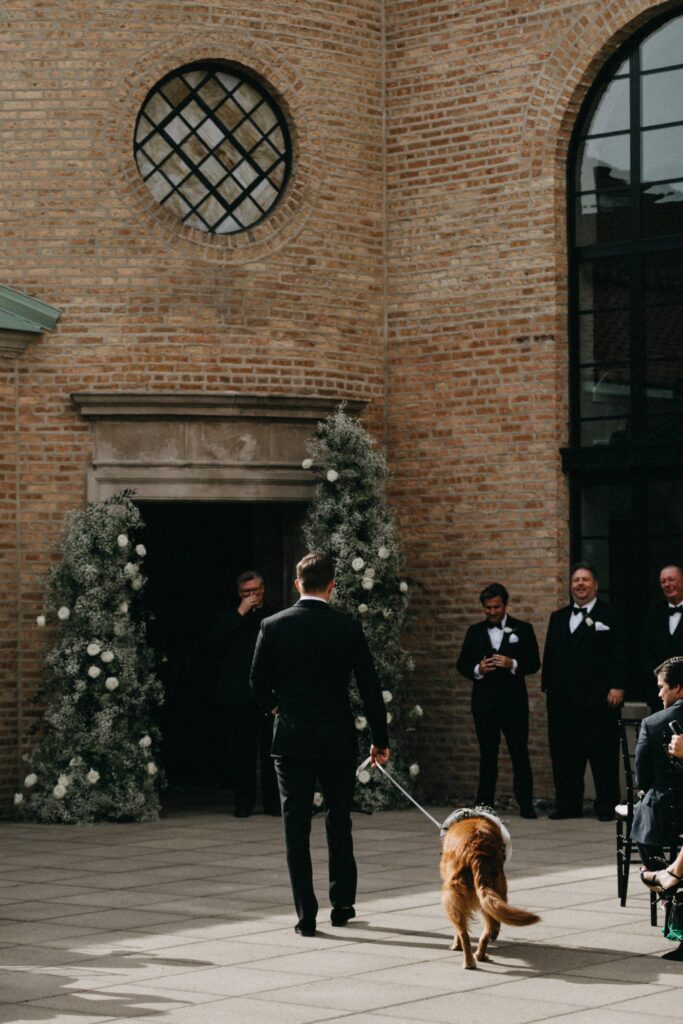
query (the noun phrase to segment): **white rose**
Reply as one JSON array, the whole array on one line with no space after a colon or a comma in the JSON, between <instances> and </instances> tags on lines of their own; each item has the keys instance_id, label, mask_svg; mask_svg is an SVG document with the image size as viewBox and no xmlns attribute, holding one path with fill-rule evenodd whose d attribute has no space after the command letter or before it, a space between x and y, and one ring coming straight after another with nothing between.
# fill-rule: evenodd
<instances>
[{"instance_id":1,"label":"white rose","mask_svg":"<svg viewBox=\"0 0 683 1024\"><path fill-rule=\"evenodd\" d=\"M323 802L323 796L321 792L314 792L313 799L313 805L317 807L322 806Z\"/></svg>"},{"instance_id":2,"label":"white rose","mask_svg":"<svg viewBox=\"0 0 683 1024\"><path fill-rule=\"evenodd\" d=\"M390 554L389 550L386 546L382 545L378 550L378 555L381 559L385 559L389 558Z\"/></svg>"},{"instance_id":3,"label":"white rose","mask_svg":"<svg viewBox=\"0 0 683 1024\"><path fill-rule=\"evenodd\" d=\"M24 796L20 793L16 792L14 795L14 806L20 806L24 801Z\"/></svg>"},{"instance_id":4,"label":"white rose","mask_svg":"<svg viewBox=\"0 0 683 1024\"><path fill-rule=\"evenodd\" d=\"M123 614L126 614L128 611L128 603L127 601L123 601L119 604L118 609L118 611Z\"/></svg>"},{"instance_id":5,"label":"white rose","mask_svg":"<svg viewBox=\"0 0 683 1024\"><path fill-rule=\"evenodd\" d=\"M71 780L69 776L65 774L61 774L58 778L58 784L66 788L70 783Z\"/></svg>"},{"instance_id":6,"label":"white rose","mask_svg":"<svg viewBox=\"0 0 683 1024\"><path fill-rule=\"evenodd\" d=\"M113 629L114 634L119 637L124 636L126 632L126 625L121 622L115 622Z\"/></svg>"},{"instance_id":7,"label":"white rose","mask_svg":"<svg viewBox=\"0 0 683 1024\"><path fill-rule=\"evenodd\" d=\"M405 593L409 590L408 583L405 581L401 581L399 585L399 588L401 592Z\"/></svg>"},{"instance_id":8,"label":"white rose","mask_svg":"<svg viewBox=\"0 0 683 1024\"><path fill-rule=\"evenodd\" d=\"M36 622L39 627L45 627L46 625L46 616L43 614L41 614L36 617Z\"/></svg>"},{"instance_id":9,"label":"white rose","mask_svg":"<svg viewBox=\"0 0 683 1024\"><path fill-rule=\"evenodd\" d=\"M74 768L78 766L81 762L81 758L79 756L75 756L70 759L69 763L69 767Z\"/></svg>"},{"instance_id":10,"label":"white rose","mask_svg":"<svg viewBox=\"0 0 683 1024\"><path fill-rule=\"evenodd\" d=\"M150 747L152 743L150 736L146 734L139 741L138 746L144 749Z\"/></svg>"},{"instance_id":11,"label":"white rose","mask_svg":"<svg viewBox=\"0 0 683 1024\"><path fill-rule=\"evenodd\" d=\"M365 571L364 576L371 579L375 577L375 569L371 567L368 567Z\"/></svg>"},{"instance_id":12,"label":"white rose","mask_svg":"<svg viewBox=\"0 0 683 1024\"><path fill-rule=\"evenodd\" d=\"M101 660L107 664L113 661L115 656L111 650L107 650L101 653Z\"/></svg>"},{"instance_id":13,"label":"white rose","mask_svg":"<svg viewBox=\"0 0 683 1024\"><path fill-rule=\"evenodd\" d=\"M58 609L57 616L61 621L65 621L69 619L71 613L69 608L66 606L62 606Z\"/></svg>"},{"instance_id":14,"label":"white rose","mask_svg":"<svg viewBox=\"0 0 683 1024\"><path fill-rule=\"evenodd\" d=\"M105 679L105 686L108 691L113 692L119 685L119 681L117 677L112 676Z\"/></svg>"},{"instance_id":15,"label":"white rose","mask_svg":"<svg viewBox=\"0 0 683 1024\"><path fill-rule=\"evenodd\" d=\"M153 776L157 773L158 770L156 765L153 761L147 762L147 771L148 775Z\"/></svg>"},{"instance_id":16,"label":"white rose","mask_svg":"<svg viewBox=\"0 0 683 1024\"><path fill-rule=\"evenodd\" d=\"M382 695L385 705L391 702L393 698L393 694L387 690L382 690Z\"/></svg>"},{"instance_id":17,"label":"white rose","mask_svg":"<svg viewBox=\"0 0 683 1024\"><path fill-rule=\"evenodd\" d=\"M38 779L37 775L34 773L30 773L25 777L24 782L24 786L27 788L31 788L37 783Z\"/></svg>"},{"instance_id":18,"label":"white rose","mask_svg":"<svg viewBox=\"0 0 683 1024\"><path fill-rule=\"evenodd\" d=\"M138 544L135 549L136 553L140 558L144 558L147 553L145 546L142 544Z\"/></svg>"},{"instance_id":19,"label":"white rose","mask_svg":"<svg viewBox=\"0 0 683 1024\"><path fill-rule=\"evenodd\" d=\"M66 790L64 786L57 784L53 789L53 796L58 799L62 799L66 794Z\"/></svg>"},{"instance_id":20,"label":"white rose","mask_svg":"<svg viewBox=\"0 0 683 1024\"><path fill-rule=\"evenodd\" d=\"M96 642L91 642L87 647L87 651L88 655L93 657L99 654L101 650L101 646Z\"/></svg>"},{"instance_id":21,"label":"white rose","mask_svg":"<svg viewBox=\"0 0 683 1024\"><path fill-rule=\"evenodd\" d=\"M590 617L586 616L585 621L586 625L590 627L591 626L593 625L593 621Z\"/></svg>"},{"instance_id":22,"label":"white rose","mask_svg":"<svg viewBox=\"0 0 683 1024\"><path fill-rule=\"evenodd\" d=\"M98 782L100 778L100 774L94 769L90 769L86 776L88 782L93 785Z\"/></svg>"},{"instance_id":23,"label":"white rose","mask_svg":"<svg viewBox=\"0 0 683 1024\"><path fill-rule=\"evenodd\" d=\"M363 603L362 603L358 605L358 611L360 614L364 614L368 612L369 608L367 604Z\"/></svg>"},{"instance_id":24,"label":"white rose","mask_svg":"<svg viewBox=\"0 0 683 1024\"><path fill-rule=\"evenodd\" d=\"M89 677L94 679L98 678L101 673L101 669L96 665L92 665L88 668L87 673Z\"/></svg>"},{"instance_id":25,"label":"white rose","mask_svg":"<svg viewBox=\"0 0 683 1024\"><path fill-rule=\"evenodd\" d=\"M362 587L367 590L372 590L374 586L374 580L368 577L364 577L361 583Z\"/></svg>"},{"instance_id":26,"label":"white rose","mask_svg":"<svg viewBox=\"0 0 683 1024\"><path fill-rule=\"evenodd\" d=\"M338 479L339 475L337 471L333 469L327 471L326 477L329 482L334 482Z\"/></svg>"},{"instance_id":27,"label":"white rose","mask_svg":"<svg viewBox=\"0 0 683 1024\"><path fill-rule=\"evenodd\" d=\"M311 468L313 464L313 459L309 458L305 458L302 462L301 465L303 469L307 470Z\"/></svg>"},{"instance_id":28,"label":"white rose","mask_svg":"<svg viewBox=\"0 0 683 1024\"><path fill-rule=\"evenodd\" d=\"M364 730L367 726L367 719L363 716L357 716L355 719L355 725L356 729L360 731Z\"/></svg>"},{"instance_id":29,"label":"white rose","mask_svg":"<svg viewBox=\"0 0 683 1024\"><path fill-rule=\"evenodd\" d=\"M131 562L127 562L124 567L124 575L130 578L134 577L138 571L137 566Z\"/></svg>"},{"instance_id":30,"label":"white rose","mask_svg":"<svg viewBox=\"0 0 683 1024\"><path fill-rule=\"evenodd\" d=\"M81 692L86 689L86 683L82 680L78 680L75 685L75 690L80 693Z\"/></svg>"},{"instance_id":31,"label":"white rose","mask_svg":"<svg viewBox=\"0 0 683 1024\"><path fill-rule=\"evenodd\" d=\"M410 712L409 714L414 717L422 717L424 713L422 707L417 703Z\"/></svg>"},{"instance_id":32,"label":"white rose","mask_svg":"<svg viewBox=\"0 0 683 1024\"><path fill-rule=\"evenodd\" d=\"M391 616L391 611L388 609L384 609L383 612L383 616L387 621Z\"/></svg>"},{"instance_id":33,"label":"white rose","mask_svg":"<svg viewBox=\"0 0 683 1024\"><path fill-rule=\"evenodd\" d=\"M388 724L392 722L393 718L393 716L391 712L387 712L386 716L386 720Z\"/></svg>"},{"instance_id":34,"label":"white rose","mask_svg":"<svg viewBox=\"0 0 683 1024\"><path fill-rule=\"evenodd\" d=\"M413 763L409 768L409 773L412 778L416 778L420 771L420 767L418 763Z\"/></svg>"},{"instance_id":35,"label":"white rose","mask_svg":"<svg viewBox=\"0 0 683 1024\"><path fill-rule=\"evenodd\" d=\"M117 536L117 545L121 548L126 548L129 543L129 539L127 535L122 533Z\"/></svg>"},{"instance_id":36,"label":"white rose","mask_svg":"<svg viewBox=\"0 0 683 1024\"><path fill-rule=\"evenodd\" d=\"M365 563L363 559L359 555L352 560L351 566L354 571L360 571L364 567Z\"/></svg>"},{"instance_id":37,"label":"white rose","mask_svg":"<svg viewBox=\"0 0 683 1024\"><path fill-rule=\"evenodd\" d=\"M139 577L135 577L137 578L132 579L131 584L132 589L137 591L141 589L143 585L142 581Z\"/></svg>"},{"instance_id":38,"label":"white rose","mask_svg":"<svg viewBox=\"0 0 683 1024\"><path fill-rule=\"evenodd\" d=\"M364 769L358 773L357 780L362 784L367 784L370 780L370 772Z\"/></svg>"}]
</instances>

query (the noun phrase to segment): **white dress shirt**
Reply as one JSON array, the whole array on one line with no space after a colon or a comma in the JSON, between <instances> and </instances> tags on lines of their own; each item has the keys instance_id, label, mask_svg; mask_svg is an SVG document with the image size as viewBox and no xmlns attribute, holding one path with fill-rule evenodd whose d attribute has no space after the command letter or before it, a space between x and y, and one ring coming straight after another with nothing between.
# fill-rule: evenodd
<instances>
[{"instance_id":1,"label":"white dress shirt","mask_svg":"<svg viewBox=\"0 0 683 1024\"><path fill-rule=\"evenodd\" d=\"M584 618L581 612L576 612L572 611L569 622L569 628L571 633L574 633ZM588 605L582 606L586 611L589 617L592 610L596 602L597 598L594 598Z\"/></svg>"},{"instance_id":2,"label":"white dress shirt","mask_svg":"<svg viewBox=\"0 0 683 1024\"><path fill-rule=\"evenodd\" d=\"M507 618L507 613L500 621L499 626L488 626L488 634L491 646L495 652L499 651L505 635L504 631ZM474 668L474 676L477 680L484 678L479 668L479 662ZM513 675L516 674L518 664L516 660L512 658L512 667L511 671Z\"/></svg>"}]
</instances>

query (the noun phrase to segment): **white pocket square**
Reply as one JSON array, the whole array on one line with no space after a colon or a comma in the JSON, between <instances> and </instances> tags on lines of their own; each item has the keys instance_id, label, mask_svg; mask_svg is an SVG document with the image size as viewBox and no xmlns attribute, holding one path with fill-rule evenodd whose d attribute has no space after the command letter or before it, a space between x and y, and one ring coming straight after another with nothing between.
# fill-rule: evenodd
<instances>
[{"instance_id":1,"label":"white pocket square","mask_svg":"<svg viewBox=\"0 0 683 1024\"><path fill-rule=\"evenodd\" d=\"M514 634L513 634L509 636L509 642L510 644L517 643L519 642L518 637Z\"/></svg>"},{"instance_id":2,"label":"white pocket square","mask_svg":"<svg viewBox=\"0 0 683 1024\"><path fill-rule=\"evenodd\" d=\"M595 621L595 631L609 631L610 627L604 623Z\"/></svg>"}]
</instances>

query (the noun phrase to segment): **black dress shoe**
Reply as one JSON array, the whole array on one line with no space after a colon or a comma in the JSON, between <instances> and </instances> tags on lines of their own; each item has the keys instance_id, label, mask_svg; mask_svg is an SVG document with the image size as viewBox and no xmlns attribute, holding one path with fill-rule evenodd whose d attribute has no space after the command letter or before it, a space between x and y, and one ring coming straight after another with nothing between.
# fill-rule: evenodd
<instances>
[{"instance_id":1,"label":"black dress shoe","mask_svg":"<svg viewBox=\"0 0 683 1024\"><path fill-rule=\"evenodd\" d=\"M302 920L297 923L294 930L298 934L305 937L313 937L316 933L316 925L315 921L308 921Z\"/></svg>"},{"instance_id":2,"label":"black dress shoe","mask_svg":"<svg viewBox=\"0 0 683 1024\"><path fill-rule=\"evenodd\" d=\"M345 926L349 920L355 918L356 914L354 907L350 906L351 907L332 907L330 919L333 926L340 927Z\"/></svg>"},{"instance_id":3,"label":"black dress shoe","mask_svg":"<svg viewBox=\"0 0 683 1024\"><path fill-rule=\"evenodd\" d=\"M551 820L564 820L582 818L583 814L582 813L578 814L564 813L563 813L556 810L549 812L548 817Z\"/></svg>"},{"instance_id":4,"label":"black dress shoe","mask_svg":"<svg viewBox=\"0 0 683 1024\"><path fill-rule=\"evenodd\" d=\"M250 816L252 812L251 808L243 806L236 806L233 813L233 816L239 818L246 818Z\"/></svg>"},{"instance_id":5,"label":"black dress shoe","mask_svg":"<svg viewBox=\"0 0 683 1024\"><path fill-rule=\"evenodd\" d=\"M683 961L683 943L681 943L678 948L670 951L662 955L661 959L680 962Z\"/></svg>"},{"instance_id":6,"label":"black dress shoe","mask_svg":"<svg viewBox=\"0 0 683 1024\"><path fill-rule=\"evenodd\" d=\"M614 821L614 813L605 812L597 815L599 822L607 822Z\"/></svg>"},{"instance_id":7,"label":"black dress shoe","mask_svg":"<svg viewBox=\"0 0 683 1024\"><path fill-rule=\"evenodd\" d=\"M520 809L519 814L521 818L530 819L537 819L538 815L533 807L525 807Z\"/></svg>"}]
</instances>

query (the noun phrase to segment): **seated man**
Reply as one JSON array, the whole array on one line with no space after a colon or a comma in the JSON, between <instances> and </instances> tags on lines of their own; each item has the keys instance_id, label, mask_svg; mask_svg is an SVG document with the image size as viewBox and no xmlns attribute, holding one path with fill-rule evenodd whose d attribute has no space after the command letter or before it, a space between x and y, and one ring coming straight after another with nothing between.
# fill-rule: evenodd
<instances>
[{"instance_id":1,"label":"seated man","mask_svg":"<svg viewBox=\"0 0 683 1024\"><path fill-rule=\"evenodd\" d=\"M663 867L663 846L669 833L672 813L671 796L671 757L683 752L683 737L672 738L670 723L677 720L683 729L683 657L678 656L663 663L656 671L658 690L664 708L643 720L636 748L636 774L639 786L646 790L644 798L636 805L631 835L638 846L645 869L641 869L641 878L647 886L657 891L674 892L683 880L683 854L679 856L668 869ZM664 955L666 959L683 960L683 941L678 949Z\"/></svg>"}]
</instances>

